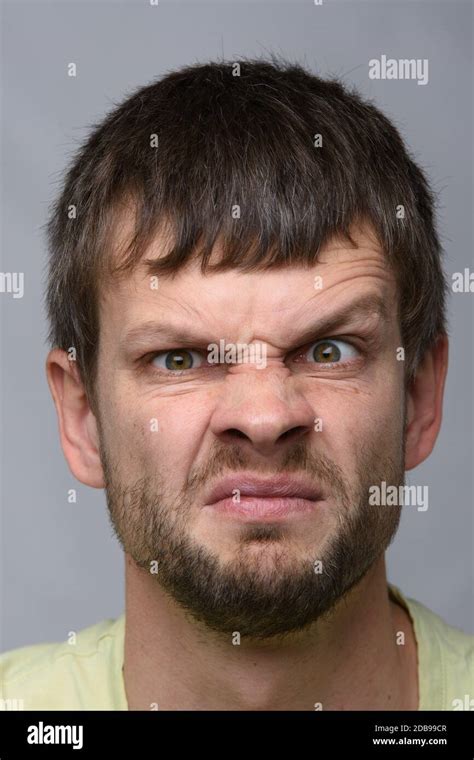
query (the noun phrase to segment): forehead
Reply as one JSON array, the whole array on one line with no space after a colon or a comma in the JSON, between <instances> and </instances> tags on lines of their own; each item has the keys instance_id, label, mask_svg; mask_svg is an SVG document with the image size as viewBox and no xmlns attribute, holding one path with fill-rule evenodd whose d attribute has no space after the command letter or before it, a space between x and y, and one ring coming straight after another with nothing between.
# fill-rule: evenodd
<instances>
[{"instance_id":1,"label":"forehead","mask_svg":"<svg viewBox=\"0 0 474 760\"><path fill-rule=\"evenodd\" d=\"M303 322L317 311L322 313L338 306L344 308L364 296L379 296L390 309L396 310L396 287L394 274L371 226L363 223L350 230L356 249L345 238L335 238L321 249L313 266L289 266L249 272L233 269L221 272L201 274L198 261L192 261L172 275L150 275L146 261L164 256L170 249L171 235L163 228L144 253L137 267L127 276L110 284L103 292L101 303L101 329L120 334L148 320L173 317L181 323L203 323L211 330L236 329L240 330L274 326L276 331ZM130 232L130 219L124 217L118 230L118 241ZM210 263L219 259L220 247L217 242Z\"/></svg>"}]
</instances>

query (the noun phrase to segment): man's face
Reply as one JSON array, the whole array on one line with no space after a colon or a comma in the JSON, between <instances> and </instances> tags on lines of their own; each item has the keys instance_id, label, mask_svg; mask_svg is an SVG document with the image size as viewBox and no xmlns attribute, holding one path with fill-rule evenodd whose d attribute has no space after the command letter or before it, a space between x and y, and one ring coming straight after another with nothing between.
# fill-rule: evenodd
<instances>
[{"instance_id":1,"label":"man's face","mask_svg":"<svg viewBox=\"0 0 474 760\"><path fill-rule=\"evenodd\" d=\"M386 548L395 533L401 508L368 505L370 485L403 484L405 400L403 386L404 363L396 358L400 344L395 279L369 229L356 232L357 250L339 240L324 248L314 268L299 267L244 273L233 270L204 276L193 263L172 277L151 280L144 267L106 292L101 311L97 390L101 452L111 520L126 552L199 621L216 631L263 638L300 630L329 610L366 572ZM208 346L223 340L225 344L258 345L266 354L265 369L247 360L221 364L209 362ZM286 499L255 498L245 494L254 477L280 484L286 475L290 480ZM215 503L212 492L221 482L228 498ZM294 498L294 480L308 488L305 498ZM144 258L160 255L159 238Z\"/></svg>"}]
</instances>

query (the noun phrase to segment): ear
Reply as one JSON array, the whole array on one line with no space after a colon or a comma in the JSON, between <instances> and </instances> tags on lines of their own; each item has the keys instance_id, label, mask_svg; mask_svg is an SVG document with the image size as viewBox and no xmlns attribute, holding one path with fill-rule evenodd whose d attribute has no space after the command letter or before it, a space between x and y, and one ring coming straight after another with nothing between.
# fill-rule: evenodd
<instances>
[{"instance_id":1,"label":"ear","mask_svg":"<svg viewBox=\"0 0 474 760\"><path fill-rule=\"evenodd\" d=\"M46 363L47 380L55 405L58 417L61 443L64 454L73 475L81 482L92 487L99 488L105 487L102 468L99 454L97 422L91 408L75 362L70 360L66 351L54 348L48 355Z\"/></svg>"},{"instance_id":2,"label":"ear","mask_svg":"<svg viewBox=\"0 0 474 760\"><path fill-rule=\"evenodd\" d=\"M415 467L425 460L430 454L436 441L442 420L442 409L444 390L448 364L448 335L442 334L438 338L433 348L427 351L416 372L415 377L408 390L407 405L406 444L405 469L409 470Z\"/></svg>"}]
</instances>

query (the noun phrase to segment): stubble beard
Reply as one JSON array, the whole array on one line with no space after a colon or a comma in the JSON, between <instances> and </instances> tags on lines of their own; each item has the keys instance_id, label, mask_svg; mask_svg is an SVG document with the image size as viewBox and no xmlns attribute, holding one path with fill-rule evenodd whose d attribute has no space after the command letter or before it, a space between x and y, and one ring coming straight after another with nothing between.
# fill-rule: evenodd
<instances>
[{"instance_id":1,"label":"stubble beard","mask_svg":"<svg viewBox=\"0 0 474 760\"><path fill-rule=\"evenodd\" d=\"M353 587L358 584L392 541L400 520L401 506L368 505L369 488L382 482L396 486L404 485L404 434L390 453L382 450L380 441L361 449L354 488L350 488L340 467L321 454L314 454L301 441L293 448L275 472L303 474L324 487L332 499L328 507L336 510L337 529L318 547L302 556L288 540L284 523L264 524L243 524L233 560L222 563L218 554L195 540L189 530L189 516L198 496L209 479L226 473L247 470L263 473L254 467L238 446L215 446L206 468L193 472L178 497L170 492L164 476L143 476L130 485L121 483L119 468L109 461L102 432L100 432L100 453L104 471L107 503L112 527L124 550L140 568L146 569L168 595L198 623L218 634L231 636L236 633L255 640L282 638L304 630L331 612Z\"/></svg>"}]
</instances>

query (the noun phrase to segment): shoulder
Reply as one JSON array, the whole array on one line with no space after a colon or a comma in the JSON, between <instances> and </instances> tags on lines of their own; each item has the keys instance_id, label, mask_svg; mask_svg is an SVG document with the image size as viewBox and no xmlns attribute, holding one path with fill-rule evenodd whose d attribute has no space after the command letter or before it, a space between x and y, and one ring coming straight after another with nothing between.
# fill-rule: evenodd
<instances>
[{"instance_id":1,"label":"shoulder","mask_svg":"<svg viewBox=\"0 0 474 760\"><path fill-rule=\"evenodd\" d=\"M474 635L469 634L450 624L437 614L417 600L409 599L411 611L417 615L420 634L429 645L428 659L432 663L439 661L440 677L445 689L445 699L448 709L474 709L474 702L471 706L471 699L474 699Z\"/></svg>"},{"instance_id":2,"label":"shoulder","mask_svg":"<svg viewBox=\"0 0 474 760\"><path fill-rule=\"evenodd\" d=\"M427 709L474 710L474 636L450 624L439 615L422 603L410 597L405 597L395 586L395 596L404 602L412 619L417 640L421 697Z\"/></svg>"},{"instance_id":3,"label":"shoulder","mask_svg":"<svg viewBox=\"0 0 474 760\"><path fill-rule=\"evenodd\" d=\"M124 615L114 619L106 619L79 631L67 641L29 645L8 651L0 655L1 709L95 709L95 705L103 699L110 676L110 669L120 664L115 659L120 645L123 640Z\"/></svg>"}]
</instances>

